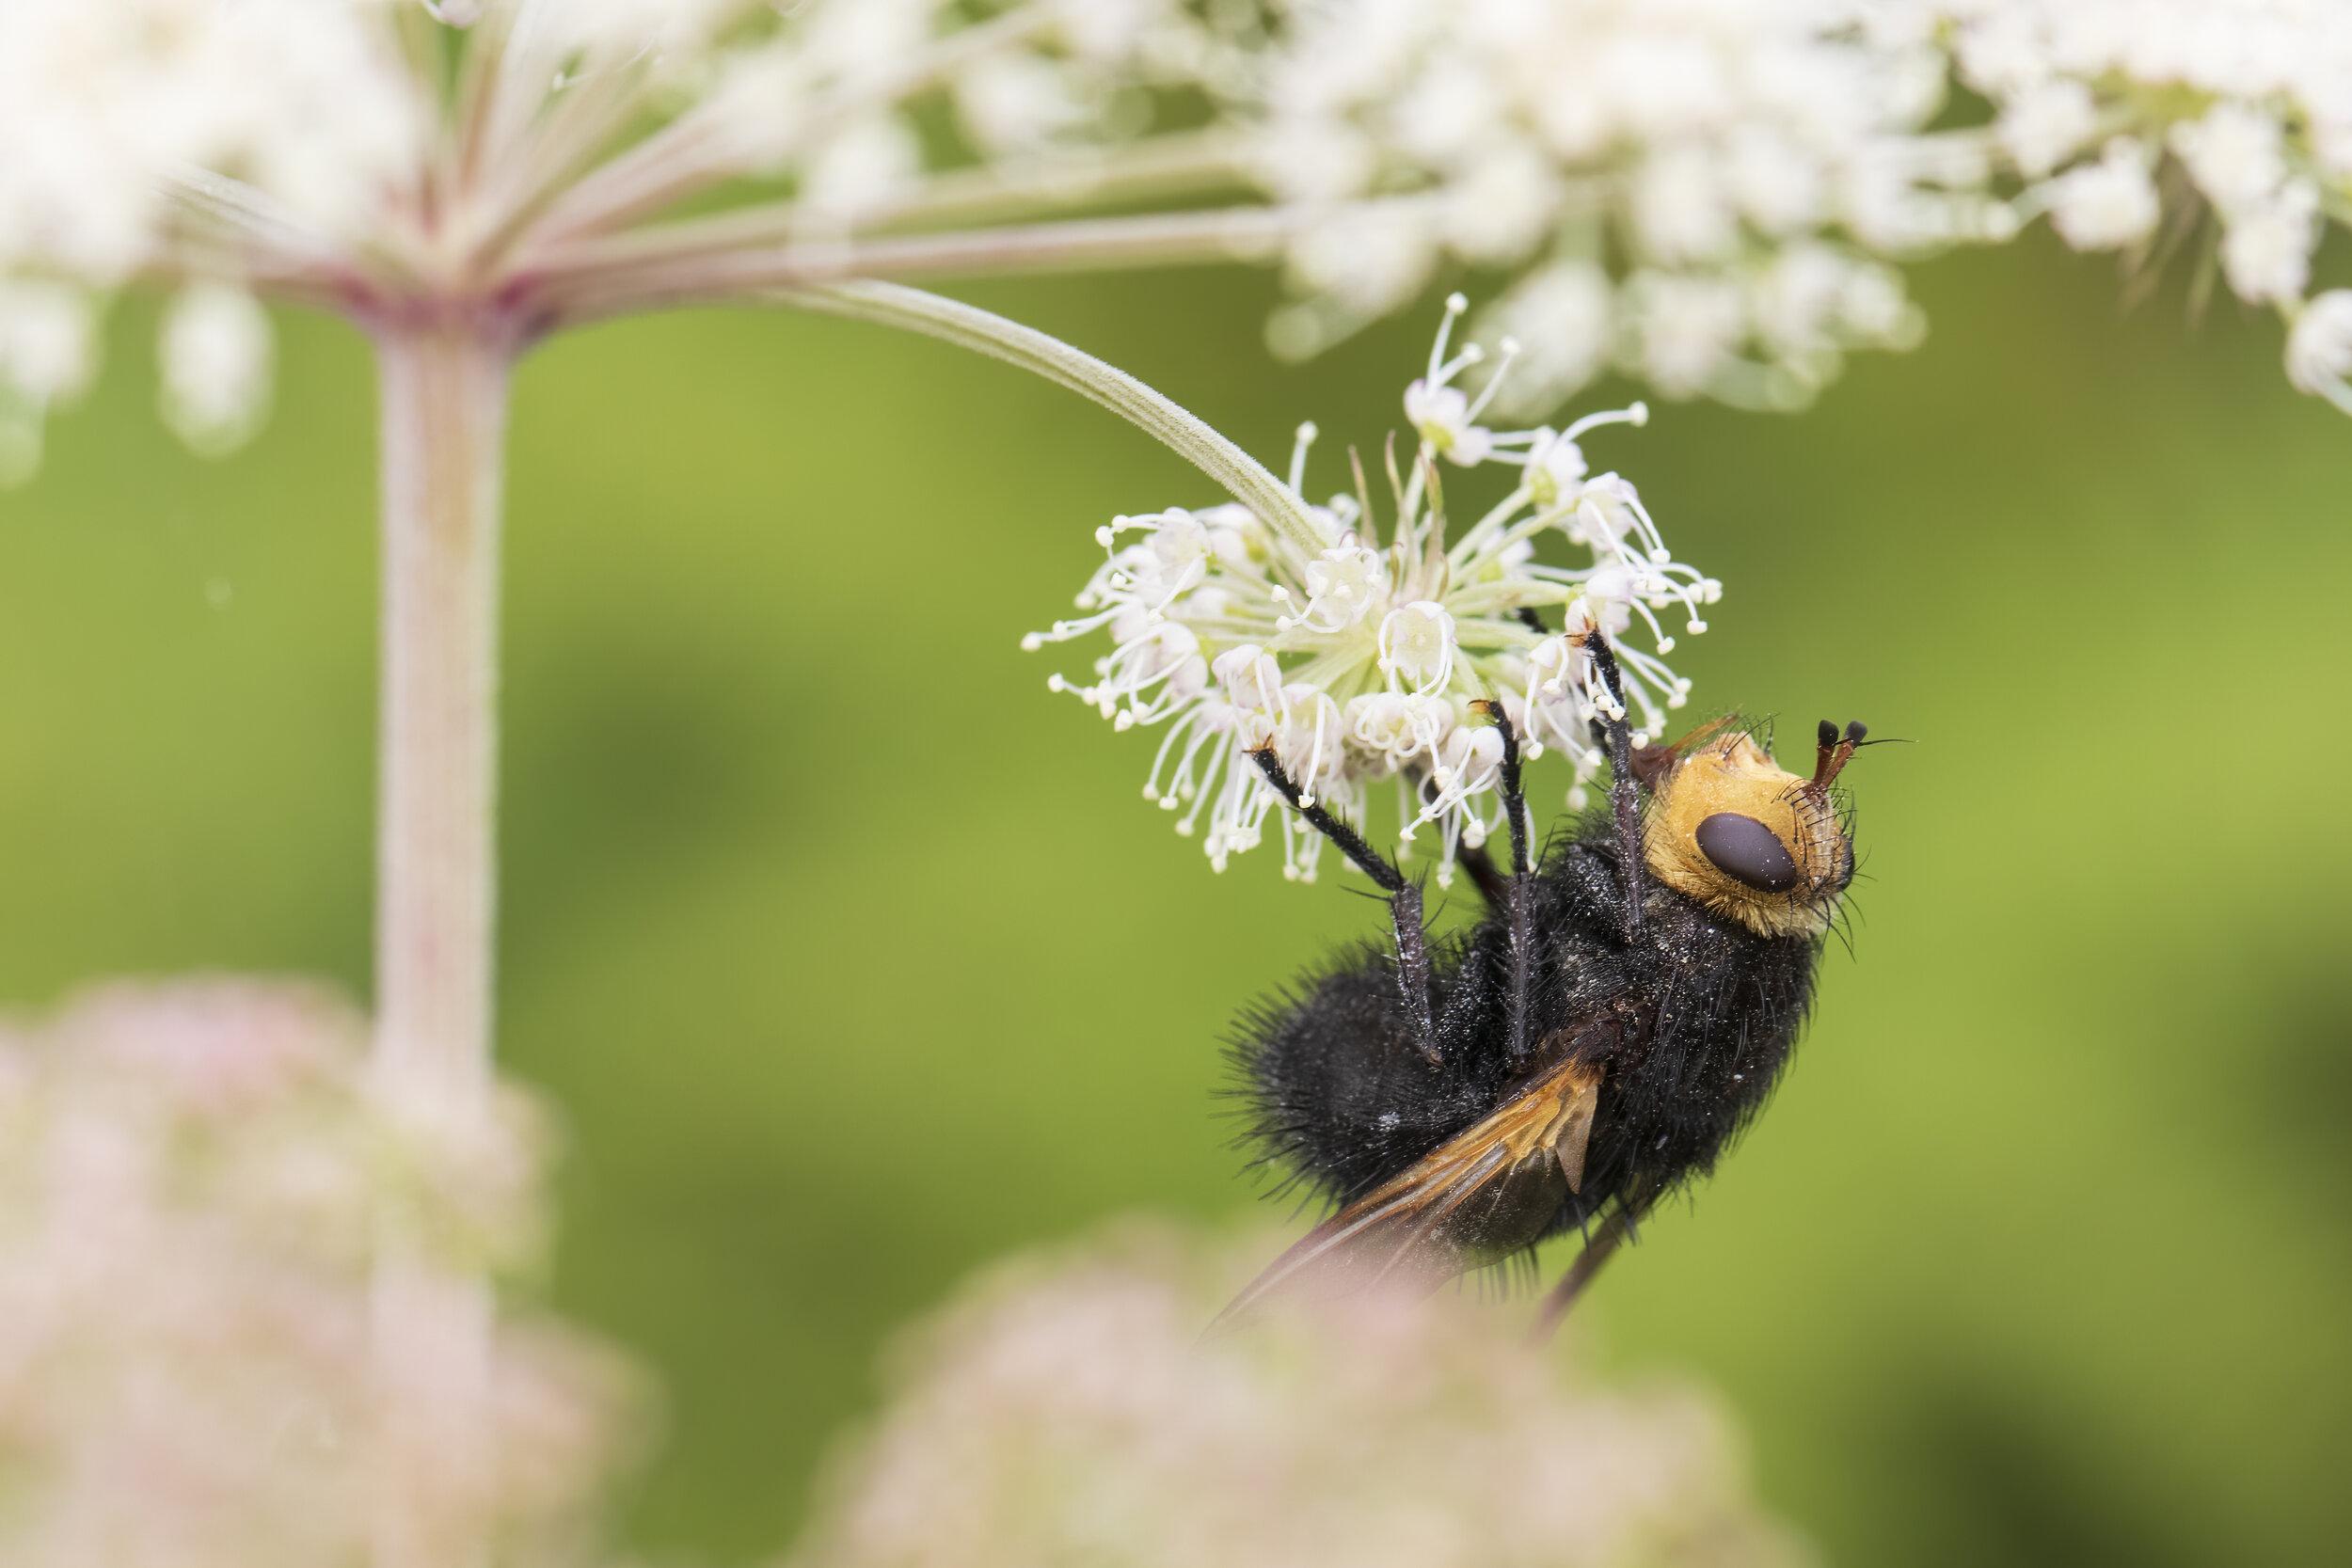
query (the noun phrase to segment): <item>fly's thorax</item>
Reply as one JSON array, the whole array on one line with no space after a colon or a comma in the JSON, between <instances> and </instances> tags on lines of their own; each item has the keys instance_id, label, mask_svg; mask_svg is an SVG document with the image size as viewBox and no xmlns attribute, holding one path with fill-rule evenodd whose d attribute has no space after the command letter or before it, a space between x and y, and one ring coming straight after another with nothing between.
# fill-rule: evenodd
<instances>
[{"instance_id":1,"label":"fly's thorax","mask_svg":"<svg viewBox=\"0 0 2352 1568\"><path fill-rule=\"evenodd\" d=\"M1695 902L1766 937L1818 935L1828 927L1853 870L1851 849L1830 792L1783 769L1747 735L1734 732L1680 756L1656 782L1645 824L1645 855L1651 874Z\"/></svg>"}]
</instances>

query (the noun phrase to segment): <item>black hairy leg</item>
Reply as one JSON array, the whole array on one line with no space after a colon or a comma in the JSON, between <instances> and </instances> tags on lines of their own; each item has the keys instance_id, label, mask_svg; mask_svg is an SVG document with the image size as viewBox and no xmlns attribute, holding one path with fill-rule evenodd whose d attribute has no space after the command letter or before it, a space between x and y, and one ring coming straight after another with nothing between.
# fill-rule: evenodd
<instances>
[{"instance_id":1,"label":"black hairy leg","mask_svg":"<svg viewBox=\"0 0 2352 1568\"><path fill-rule=\"evenodd\" d=\"M1515 729L1501 702L1487 701L1475 705L1493 721L1502 743L1500 793L1508 826L1512 871L1502 883L1499 912L1505 922L1507 978L1505 1040L1509 1062L1516 1067L1525 1062L1534 1045L1529 1037L1529 999L1534 974L1534 886L1530 849L1530 827L1521 777L1521 759ZM1490 908L1497 903L1490 894Z\"/></svg>"},{"instance_id":2,"label":"black hairy leg","mask_svg":"<svg viewBox=\"0 0 2352 1568\"><path fill-rule=\"evenodd\" d=\"M1591 1236L1569 1269L1547 1294L1534 1327L1533 1336L1539 1344L1549 1339L1559 1324L1632 1228L1628 1211L1620 1209L1611 1212Z\"/></svg>"},{"instance_id":3,"label":"black hairy leg","mask_svg":"<svg viewBox=\"0 0 2352 1568\"><path fill-rule=\"evenodd\" d=\"M1319 803L1309 803L1270 748L1249 754L1284 800L1390 895L1399 983L1407 1020L1422 1055L1433 1065L1440 1061L1431 1006L1431 968L1420 887L1406 879L1392 863L1374 850L1352 827L1336 817Z\"/></svg>"},{"instance_id":4,"label":"black hairy leg","mask_svg":"<svg viewBox=\"0 0 2352 1568\"><path fill-rule=\"evenodd\" d=\"M1625 935L1629 943L1639 943L1643 937L1643 898L1641 881L1643 860L1642 809L1631 748L1629 719L1622 675L1607 637L1597 628L1586 635L1585 645L1617 710L1613 715L1604 715L1593 721L1608 753L1611 769L1610 794L1618 844L1618 855L1623 886Z\"/></svg>"}]
</instances>

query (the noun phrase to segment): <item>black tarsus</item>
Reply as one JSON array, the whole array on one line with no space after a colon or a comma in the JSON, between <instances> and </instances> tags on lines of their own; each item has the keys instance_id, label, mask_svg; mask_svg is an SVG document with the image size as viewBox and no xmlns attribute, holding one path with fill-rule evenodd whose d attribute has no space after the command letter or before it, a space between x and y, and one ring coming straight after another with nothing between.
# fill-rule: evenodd
<instances>
[{"instance_id":1,"label":"black tarsus","mask_svg":"<svg viewBox=\"0 0 2352 1568\"><path fill-rule=\"evenodd\" d=\"M1318 804L1309 804L1270 747L1248 754L1282 798L1391 897L1400 987L1421 1053L1433 1065L1440 1064L1430 1001L1431 968L1423 923L1422 889L1406 879L1392 863L1374 850L1353 828Z\"/></svg>"},{"instance_id":2,"label":"black tarsus","mask_svg":"<svg viewBox=\"0 0 2352 1568\"><path fill-rule=\"evenodd\" d=\"M1546 1343L1556 1331L1559 1324L1619 1244L1627 1239L1631 1224L1623 1209L1610 1214L1589 1238L1575 1261L1549 1293L1540 1309L1532 1336L1537 1344Z\"/></svg>"},{"instance_id":3,"label":"black tarsus","mask_svg":"<svg viewBox=\"0 0 2352 1568\"><path fill-rule=\"evenodd\" d=\"M1644 865L1639 783L1632 767L1629 718L1622 674L1606 636L1597 628L1585 634L1584 644L1617 710L1616 715L1596 717L1594 723L1607 748L1611 768L1610 793L1617 832L1625 907L1626 938L1629 944L1639 942L1644 933L1641 881Z\"/></svg>"},{"instance_id":4,"label":"black tarsus","mask_svg":"<svg viewBox=\"0 0 2352 1568\"><path fill-rule=\"evenodd\" d=\"M1270 747L1248 754L1289 805L1327 837L1386 893L1392 896L1408 886L1405 878L1391 863L1370 847L1351 826L1333 816L1320 803L1308 804L1302 791L1288 774Z\"/></svg>"},{"instance_id":5,"label":"black tarsus","mask_svg":"<svg viewBox=\"0 0 2352 1568\"><path fill-rule=\"evenodd\" d=\"M1531 872L1530 841L1531 825L1522 785L1521 757L1515 728L1500 702L1488 700L1477 705L1492 721L1501 736L1503 753L1500 770L1501 796L1507 820L1512 849L1512 876L1523 879Z\"/></svg>"},{"instance_id":6,"label":"black tarsus","mask_svg":"<svg viewBox=\"0 0 2352 1568\"><path fill-rule=\"evenodd\" d=\"M1529 998L1534 980L1534 888L1530 849L1531 826L1522 784L1520 753L1515 729L1501 702L1490 700L1475 705L1492 720L1502 739L1501 795L1508 824L1512 856L1512 873L1503 885L1502 906L1508 917L1507 955L1509 966L1506 1045L1513 1064L1523 1062L1533 1047L1528 1038Z\"/></svg>"},{"instance_id":7,"label":"black tarsus","mask_svg":"<svg viewBox=\"0 0 2352 1568\"><path fill-rule=\"evenodd\" d=\"M1548 626L1537 610L1534 607L1522 606L1517 610L1516 616L1521 623L1540 635L1549 636Z\"/></svg>"}]
</instances>

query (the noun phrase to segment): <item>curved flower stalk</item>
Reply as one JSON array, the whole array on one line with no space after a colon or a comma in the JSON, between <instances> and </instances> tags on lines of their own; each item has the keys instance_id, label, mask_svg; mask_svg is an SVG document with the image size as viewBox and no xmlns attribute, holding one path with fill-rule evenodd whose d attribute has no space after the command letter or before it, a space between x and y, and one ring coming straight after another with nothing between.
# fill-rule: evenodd
<instances>
[{"instance_id":1,"label":"curved flower stalk","mask_svg":"<svg viewBox=\"0 0 2352 1568\"><path fill-rule=\"evenodd\" d=\"M1052 676L1120 728L1166 727L1144 793L1202 840L1213 867L1258 845L1278 798L1248 753L1272 748L1305 792L1359 819L1373 785L1393 782L1403 841L1434 824L1442 843L1437 875L1448 881L1456 845L1478 846L1500 823L1501 736L1473 705L1499 699L1534 755L1557 746L1573 760L1572 807L1603 762L1589 723L1611 702L1583 646L1596 626L1613 638L1645 731L1657 733L1690 688L1661 658L1676 643L1660 614L1678 611L1684 633L1699 633L1722 585L1672 557L1634 485L1614 471L1592 475L1581 442L1596 429L1646 421L1644 405L1589 415L1565 427L1500 432L1479 422L1505 376L1473 399L1454 384L1484 354L1473 344L1448 357L1452 329L1468 302L1451 298L1425 371L1403 398L1418 444L1401 467L1391 440L1378 502L1360 453L1351 452L1355 491L1307 504L1302 483L1316 429L1302 425L1288 473L1311 537L1279 531L1241 504L1118 517L1096 533L1107 558L1076 598L1082 614L1024 640L1030 651L1103 632L1113 643L1086 683ZM1510 493L1464 527L1447 515L1439 463L1514 470ZM1313 880L1323 840L1282 814L1285 876ZM1555 537L1585 557L1570 566L1539 560L1538 546ZM1622 640L1629 630L1648 638L1654 653Z\"/></svg>"},{"instance_id":2,"label":"curved flower stalk","mask_svg":"<svg viewBox=\"0 0 2352 1568\"><path fill-rule=\"evenodd\" d=\"M1479 1564L1582 1568L1797 1568L1810 1554L1755 1501L1731 1419L1698 1388L1610 1386L1555 1350L1537 1348L1495 1303L1454 1292L1424 1301L1377 1294L1289 1308L1201 1342L1199 1326L1248 1272L1189 1236L1133 1223L1103 1243L998 1267L921 1330L875 1430L836 1466L792 1568L1400 1568Z\"/></svg>"},{"instance_id":3,"label":"curved flower stalk","mask_svg":"<svg viewBox=\"0 0 2352 1568\"><path fill-rule=\"evenodd\" d=\"M2077 250L2121 250L2136 264L2157 265L2185 246L2196 254L2201 293L2217 277L2244 301L2274 308L2290 325L2285 368L2294 386L2352 411L2352 290L2309 295L2312 258L2328 226L2352 224L2352 9L2304 0L1929 0L1916 12L1947 28L1961 79L1996 106L1996 145L2024 189L2013 204L2021 215L2047 214L2059 236Z\"/></svg>"}]
</instances>

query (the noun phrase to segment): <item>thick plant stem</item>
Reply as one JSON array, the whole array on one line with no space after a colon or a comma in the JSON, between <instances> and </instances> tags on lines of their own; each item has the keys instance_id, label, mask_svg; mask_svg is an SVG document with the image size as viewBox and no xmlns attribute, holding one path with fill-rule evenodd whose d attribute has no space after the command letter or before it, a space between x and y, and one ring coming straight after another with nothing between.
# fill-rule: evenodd
<instances>
[{"instance_id":1,"label":"thick plant stem","mask_svg":"<svg viewBox=\"0 0 2352 1568\"><path fill-rule=\"evenodd\" d=\"M494 916L493 846L498 556L509 349L463 327L385 334L379 341L382 395L382 601L376 955L376 1069L384 1087L405 1104L473 1114L488 1083Z\"/></svg>"},{"instance_id":2,"label":"thick plant stem","mask_svg":"<svg viewBox=\"0 0 2352 1568\"><path fill-rule=\"evenodd\" d=\"M388 1112L427 1159L472 1141L489 1113L493 942L498 557L510 339L469 322L380 331L382 562L374 1077ZM487 1281L436 1245L411 1208L391 1199L380 1223L373 1320L382 1458L373 1538L376 1568L477 1568L487 1560L485 1501L497 1468L489 1433L493 1304Z\"/></svg>"}]
</instances>

